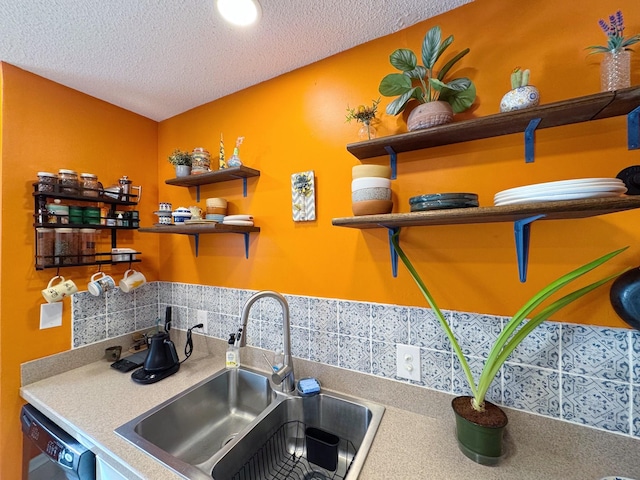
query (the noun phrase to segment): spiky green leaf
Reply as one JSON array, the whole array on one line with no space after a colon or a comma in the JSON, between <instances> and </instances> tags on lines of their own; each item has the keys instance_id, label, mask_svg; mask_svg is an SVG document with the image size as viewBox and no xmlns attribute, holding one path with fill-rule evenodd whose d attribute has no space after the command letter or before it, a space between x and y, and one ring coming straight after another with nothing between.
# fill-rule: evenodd
<instances>
[{"instance_id":1,"label":"spiky green leaf","mask_svg":"<svg viewBox=\"0 0 640 480\"><path fill-rule=\"evenodd\" d=\"M421 91L418 87L414 87L400 96L387 105L386 109L386 113L392 115L396 115L402 111L403 111L406 105L409 100L414 99L420 100L421 96Z\"/></svg>"},{"instance_id":2,"label":"spiky green leaf","mask_svg":"<svg viewBox=\"0 0 640 480\"><path fill-rule=\"evenodd\" d=\"M420 65L417 65L413 70L404 72L404 74L413 79L420 80L424 79L426 77L427 73L427 72L426 68Z\"/></svg>"},{"instance_id":3,"label":"spiky green leaf","mask_svg":"<svg viewBox=\"0 0 640 480\"><path fill-rule=\"evenodd\" d=\"M440 54L441 38L441 30L439 26L433 26L427 33L424 38L422 48L422 58L423 64L428 70L432 70Z\"/></svg>"},{"instance_id":4,"label":"spiky green leaf","mask_svg":"<svg viewBox=\"0 0 640 480\"><path fill-rule=\"evenodd\" d=\"M443 80L452 67L462 58L470 52L470 48L466 48L466 49L460 52L447 62L438 73L437 79Z\"/></svg>"}]
</instances>

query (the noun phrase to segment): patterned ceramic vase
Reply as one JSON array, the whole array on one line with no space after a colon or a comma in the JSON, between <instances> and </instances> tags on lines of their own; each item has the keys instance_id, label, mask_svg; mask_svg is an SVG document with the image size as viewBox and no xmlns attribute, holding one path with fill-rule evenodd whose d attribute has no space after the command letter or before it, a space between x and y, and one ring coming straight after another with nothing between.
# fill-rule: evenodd
<instances>
[{"instance_id":1,"label":"patterned ceramic vase","mask_svg":"<svg viewBox=\"0 0 640 480\"><path fill-rule=\"evenodd\" d=\"M506 112L528 108L538 106L540 98L539 92L535 86L527 85L512 90L506 93L503 97L500 104L500 112Z\"/></svg>"}]
</instances>

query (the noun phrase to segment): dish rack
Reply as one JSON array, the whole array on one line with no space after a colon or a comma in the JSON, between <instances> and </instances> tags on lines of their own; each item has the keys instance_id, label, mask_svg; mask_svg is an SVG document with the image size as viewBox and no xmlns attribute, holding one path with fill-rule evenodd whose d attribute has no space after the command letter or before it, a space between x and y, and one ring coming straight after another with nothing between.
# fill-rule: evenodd
<instances>
[{"instance_id":1,"label":"dish rack","mask_svg":"<svg viewBox=\"0 0 640 480\"><path fill-rule=\"evenodd\" d=\"M308 461L305 437L306 424L299 421L291 421L285 423L276 430L246 463L239 470L232 478L232 480L335 480L344 479L355 457L356 449L350 441L340 437L338 447L338 459L335 471L329 471Z\"/></svg>"}]
</instances>

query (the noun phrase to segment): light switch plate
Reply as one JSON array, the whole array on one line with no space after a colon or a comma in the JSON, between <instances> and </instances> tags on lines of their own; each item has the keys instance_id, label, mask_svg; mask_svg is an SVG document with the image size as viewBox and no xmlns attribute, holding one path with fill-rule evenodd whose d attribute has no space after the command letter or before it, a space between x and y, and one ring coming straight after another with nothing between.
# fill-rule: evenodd
<instances>
[{"instance_id":1,"label":"light switch plate","mask_svg":"<svg viewBox=\"0 0 640 480\"><path fill-rule=\"evenodd\" d=\"M418 381L421 381L421 371L420 348L416 346L397 344L397 377Z\"/></svg>"},{"instance_id":2,"label":"light switch plate","mask_svg":"<svg viewBox=\"0 0 640 480\"><path fill-rule=\"evenodd\" d=\"M44 329L61 326L62 324L62 318L63 302L57 302L53 303L49 303L41 304L40 313L40 329Z\"/></svg>"},{"instance_id":3,"label":"light switch plate","mask_svg":"<svg viewBox=\"0 0 640 480\"><path fill-rule=\"evenodd\" d=\"M202 330L205 335L209 335L208 328L208 323L207 319L208 315L206 310L197 310L197 323L201 323L204 325L203 326Z\"/></svg>"}]
</instances>

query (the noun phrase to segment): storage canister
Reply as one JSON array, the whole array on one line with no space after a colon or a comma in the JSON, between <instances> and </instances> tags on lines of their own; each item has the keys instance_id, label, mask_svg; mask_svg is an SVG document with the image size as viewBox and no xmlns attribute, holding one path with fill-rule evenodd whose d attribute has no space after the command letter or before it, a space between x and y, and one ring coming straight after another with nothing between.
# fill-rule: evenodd
<instances>
[{"instance_id":1,"label":"storage canister","mask_svg":"<svg viewBox=\"0 0 640 480\"><path fill-rule=\"evenodd\" d=\"M68 206L69 218L69 223L72 224L78 225L83 223L84 207L78 206Z\"/></svg>"},{"instance_id":2,"label":"storage canister","mask_svg":"<svg viewBox=\"0 0 640 480\"><path fill-rule=\"evenodd\" d=\"M37 172L38 180L38 191L43 192L50 193L55 191L55 186L58 182L58 178L54 173L46 172Z\"/></svg>"},{"instance_id":3,"label":"storage canister","mask_svg":"<svg viewBox=\"0 0 640 480\"><path fill-rule=\"evenodd\" d=\"M84 207L83 214L83 224L99 225L101 222L100 218L101 212L99 207L92 207L88 206Z\"/></svg>"},{"instance_id":4,"label":"storage canister","mask_svg":"<svg viewBox=\"0 0 640 480\"><path fill-rule=\"evenodd\" d=\"M76 171L65 169L60 169L58 173L58 180L60 184L62 193L65 193L75 195L78 193L78 176Z\"/></svg>"},{"instance_id":5,"label":"storage canister","mask_svg":"<svg viewBox=\"0 0 640 480\"><path fill-rule=\"evenodd\" d=\"M193 149L192 156L192 167L191 174L197 174L206 173L210 171L210 153L204 148L199 147Z\"/></svg>"},{"instance_id":6,"label":"storage canister","mask_svg":"<svg viewBox=\"0 0 640 480\"><path fill-rule=\"evenodd\" d=\"M69 207L65 205L61 205L54 203L50 203L52 204L47 204L46 208L49 213L49 222L54 224L63 225L69 224Z\"/></svg>"},{"instance_id":7,"label":"storage canister","mask_svg":"<svg viewBox=\"0 0 640 480\"><path fill-rule=\"evenodd\" d=\"M78 264L78 234L77 229L67 228L55 228L55 242L54 246L55 264L58 265Z\"/></svg>"},{"instance_id":8,"label":"storage canister","mask_svg":"<svg viewBox=\"0 0 640 480\"><path fill-rule=\"evenodd\" d=\"M96 229L84 228L86 229L80 229L80 259L81 263L95 263L96 257Z\"/></svg>"},{"instance_id":9,"label":"storage canister","mask_svg":"<svg viewBox=\"0 0 640 480\"><path fill-rule=\"evenodd\" d=\"M97 176L93 174L89 173L81 173L80 177L82 186L82 192L83 196L92 197L99 197L99 186Z\"/></svg>"},{"instance_id":10,"label":"storage canister","mask_svg":"<svg viewBox=\"0 0 640 480\"><path fill-rule=\"evenodd\" d=\"M37 248L36 265L41 267L54 265L54 250L55 234L54 229L50 228L36 228Z\"/></svg>"}]
</instances>

